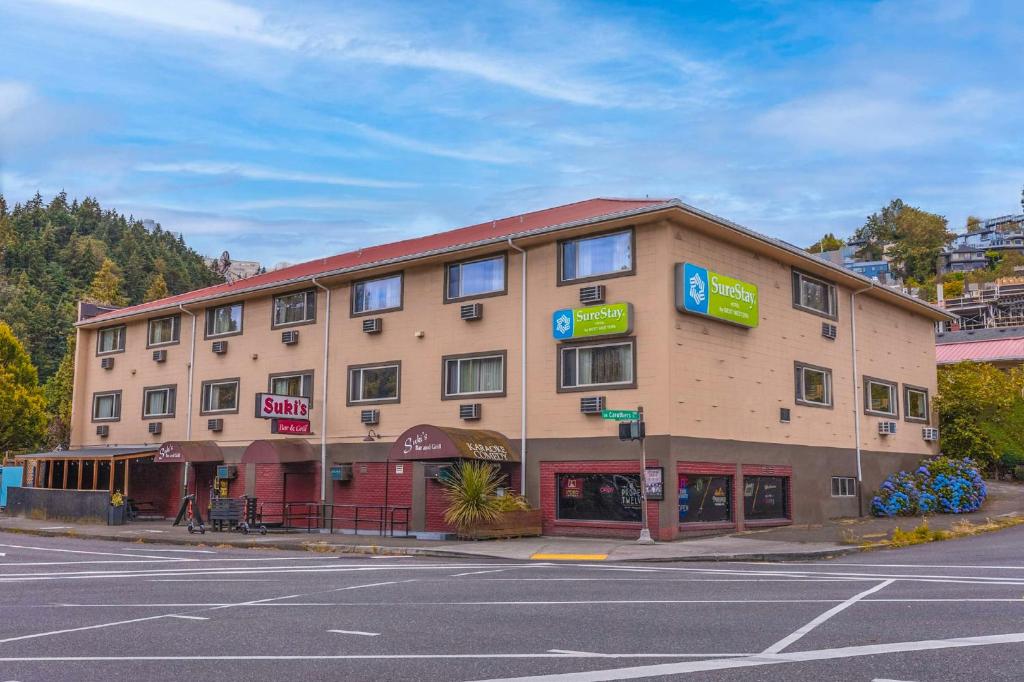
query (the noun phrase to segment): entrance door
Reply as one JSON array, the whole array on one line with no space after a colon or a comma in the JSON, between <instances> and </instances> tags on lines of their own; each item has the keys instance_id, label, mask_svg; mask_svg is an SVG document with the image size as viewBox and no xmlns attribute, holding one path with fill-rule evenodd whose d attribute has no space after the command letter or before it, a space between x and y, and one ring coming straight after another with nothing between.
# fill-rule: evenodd
<instances>
[{"instance_id":1,"label":"entrance door","mask_svg":"<svg viewBox=\"0 0 1024 682\"><path fill-rule=\"evenodd\" d=\"M208 512L211 500L211 490L216 472L216 463L195 463L191 465L193 470L193 491L196 496L195 505L201 511L204 518L208 518Z\"/></svg>"},{"instance_id":2,"label":"entrance door","mask_svg":"<svg viewBox=\"0 0 1024 682\"><path fill-rule=\"evenodd\" d=\"M311 523L316 524L315 520L306 518L316 513L315 505L292 504L289 508L288 503L316 503L318 499L315 488L315 475L311 472L284 472L284 500L288 516L285 525L305 527Z\"/></svg>"}]
</instances>

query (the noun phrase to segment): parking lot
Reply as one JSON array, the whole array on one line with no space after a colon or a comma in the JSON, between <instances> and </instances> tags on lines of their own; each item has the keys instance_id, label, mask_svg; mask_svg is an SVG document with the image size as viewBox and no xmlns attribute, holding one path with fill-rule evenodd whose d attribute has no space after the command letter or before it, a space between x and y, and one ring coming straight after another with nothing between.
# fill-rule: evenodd
<instances>
[{"instance_id":1,"label":"parking lot","mask_svg":"<svg viewBox=\"0 0 1024 682\"><path fill-rule=\"evenodd\" d=\"M589 680L689 677L694 679L883 680L1020 679L1019 661L1024 653L1024 595L1023 528L898 551L874 552L822 562L794 564L696 563L504 562L356 556L110 542L0 534L0 680L94 680L226 676L237 679L472 680L527 678Z\"/></svg>"}]
</instances>

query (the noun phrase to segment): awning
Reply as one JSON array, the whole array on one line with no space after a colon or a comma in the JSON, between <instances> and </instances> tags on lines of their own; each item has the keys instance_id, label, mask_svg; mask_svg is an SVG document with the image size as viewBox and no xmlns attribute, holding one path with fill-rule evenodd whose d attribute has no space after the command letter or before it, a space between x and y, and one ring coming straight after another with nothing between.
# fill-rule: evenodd
<instances>
[{"instance_id":1,"label":"awning","mask_svg":"<svg viewBox=\"0 0 1024 682\"><path fill-rule=\"evenodd\" d=\"M20 455L15 459L24 460L38 460L65 459L69 460L88 459L107 460L116 458L136 456L140 457L156 454L157 448L156 444L146 446L102 447L56 450Z\"/></svg>"},{"instance_id":2,"label":"awning","mask_svg":"<svg viewBox=\"0 0 1024 682\"><path fill-rule=\"evenodd\" d=\"M246 448L241 459L241 463L292 463L313 461L319 458L309 442L303 439L267 439L254 441Z\"/></svg>"},{"instance_id":3,"label":"awning","mask_svg":"<svg viewBox=\"0 0 1024 682\"><path fill-rule=\"evenodd\" d=\"M498 462L520 462L519 453L514 450L506 436L496 431L462 429L422 424L409 429L400 435L391 448L390 458L400 460L471 459Z\"/></svg>"},{"instance_id":4,"label":"awning","mask_svg":"<svg viewBox=\"0 0 1024 682\"><path fill-rule=\"evenodd\" d=\"M224 457L220 448L214 441L169 441L162 444L158 450L154 462L159 463L204 462L224 462Z\"/></svg>"}]
</instances>

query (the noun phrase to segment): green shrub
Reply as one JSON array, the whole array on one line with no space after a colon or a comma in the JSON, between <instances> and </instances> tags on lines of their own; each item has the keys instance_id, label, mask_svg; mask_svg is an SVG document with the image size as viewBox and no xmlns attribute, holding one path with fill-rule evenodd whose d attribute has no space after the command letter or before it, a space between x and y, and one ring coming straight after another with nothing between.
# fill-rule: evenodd
<instances>
[{"instance_id":1,"label":"green shrub","mask_svg":"<svg viewBox=\"0 0 1024 682\"><path fill-rule=\"evenodd\" d=\"M503 496L496 498L496 507L499 512L526 511L531 508L525 497L509 493L507 493Z\"/></svg>"},{"instance_id":2,"label":"green shrub","mask_svg":"<svg viewBox=\"0 0 1024 682\"><path fill-rule=\"evenodd\" d=\"M467 530L479 524L491 522L496 519L499 513L496 492L502 479L497 466L489 463L470 460L461 460L451 468L451 474L442 481L450 503L444 514L445 521L461 531Z\"/></svg>"},{"instance_id":3,"label":"green shrub","mask_svg":"<svg viewBox=\"0 0 1024 682\"><path fill-rule=\"evenodd\" d=\"M1013 476L1015 480L1020 481L1024 481L1024 466L1016 466L1013 470Z\"/></svg>"}]
</instances>

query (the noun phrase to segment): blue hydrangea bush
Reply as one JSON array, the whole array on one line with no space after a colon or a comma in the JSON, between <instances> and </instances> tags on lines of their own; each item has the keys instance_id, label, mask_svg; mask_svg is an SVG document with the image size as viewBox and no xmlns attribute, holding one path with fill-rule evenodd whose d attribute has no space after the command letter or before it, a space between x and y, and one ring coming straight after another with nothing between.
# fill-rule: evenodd
<instances>
[{"instance_id":1,"label":"blue hydrangea bush","mask_svg":"<svg viewBox=\"0 0 1024 682\"><path fill-rule=\"evenodd\" d=\"M978 510L986 498L987 490L976 462L969 458L956 459L947 457L924 459L918 469L913 472L902 471L889 476L882 485L872 501L872 513L878 517L911 516L935 513L966 513Z\"/></svg>"}]
</instances>

